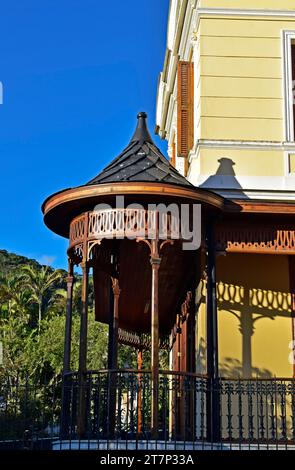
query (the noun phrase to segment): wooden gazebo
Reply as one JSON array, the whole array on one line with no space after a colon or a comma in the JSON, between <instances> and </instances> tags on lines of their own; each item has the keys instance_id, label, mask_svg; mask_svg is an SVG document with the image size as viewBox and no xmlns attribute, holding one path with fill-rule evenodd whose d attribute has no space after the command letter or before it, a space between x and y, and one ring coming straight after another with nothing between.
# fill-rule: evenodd
<instances>
[{"instance_id":1,"label":"wooden gazebo","mask_svg":"<svg viewBox=\"0 0 295 470\"><path fill-rule=\"evenodd\" d=\"M201 276L201 249L183 250L179 218L170 209L163 215L159 209L159 204L180 209L183 203L191 210L196 203L201 206L202 222L198 228L202 233L202 247L207 246L208 307L212 313L210 330L212 334L208 365L213 371L216 354L214 347L217 331L213 313L215 309L214 275L214 250L210 252L210 223L223 208L224 202L220 196L194 187L170 164L153 142L146 125L146 113L139 113L137 127L128 147L100 173L85 185L61 191L50 196L43 204L44 222L50 229L61 236L69 238L68 261L66 329L65 337L64 374L70 373L73 273L73 265L80 265L82 270L82 303L78 376L80 386L78 422L78 432L81 437L86 433L85 396L83 389L87 375L87 341L88 285L89 268L93 269L96 320L109 324L108 369L117 370L117 350L118 340L142 350L143 339L150 333L151 363L151 435L158 436L158 408L159 346L167 338L173 341L173 331L179 331L181 320L187 319L191 308L191 316L183 330L181 361L179 347L172 362L172 366L184 372L195 372L193 322L194 292L197 281Z\"/></svg>"}]
</instances>

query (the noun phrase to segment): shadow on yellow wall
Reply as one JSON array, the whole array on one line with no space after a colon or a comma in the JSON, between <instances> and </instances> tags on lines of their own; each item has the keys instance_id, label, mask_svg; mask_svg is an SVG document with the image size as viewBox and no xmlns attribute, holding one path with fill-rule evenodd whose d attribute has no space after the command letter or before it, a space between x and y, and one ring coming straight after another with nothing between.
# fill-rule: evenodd
<instances>
[{"instance_id":1,"label":"shadow on yellow wall","mask_svg":"<svg viewBox=\"0 0 295 470\"><path fill-rule=\"evenodd\" d=\"M290 292L289 269L288 255L228 254L217 258L217 285L219 348L219 367L221 376L229 378L252 378L293 377L293 367L289 360L290 354L290 343L292 339L292 300ZM198 293L196 329L196 372L206 374L206 282L203 280L197 289Z\"/></svg>"},{"instance_id":2,"label":"shadow on yellow wall","mask_svg":"<svg viewBox=\"0 0 295 470\"><path fill-rule=\"evenodd\" d=\"M219 164L215 173L207 178L200 186L204 188L223 188L237 190L244 195L245 199L247 197L243 191L243 189L238 180L234 169L235 163L231 158L226 157L222 157L217 160Z\"/></svg>"},{"instance_id":3,"label":"shadow on yellow wall","mask_svg":"<svg viewBox=\"0 0 295 470\"><path fill-rule=\"evenodd\" d=\"M219 281L217 287L219 332L220 344L220 375L226 377L237 376L247 378L253 377L262 378L284 375L288 370L291 375L291 366L288 362L289 344L292 338L291 307L291 296L288 288L289 284L288 263L287 256L255 255L248 255L232 254L218 259L217 268ZM237 320L237 327L233 330L233 318Z\"/></svg>"}]
</instances>

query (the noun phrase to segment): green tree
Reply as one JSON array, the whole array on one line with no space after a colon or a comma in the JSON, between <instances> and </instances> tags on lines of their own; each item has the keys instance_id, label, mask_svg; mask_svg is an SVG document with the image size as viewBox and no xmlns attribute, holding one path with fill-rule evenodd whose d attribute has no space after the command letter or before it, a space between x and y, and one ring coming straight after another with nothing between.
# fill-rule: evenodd
<instances>
[{"instance_id":1,"label":"green tree","mask_svg":"<svg viewBox=\"0 0 295 470\"><path fill-rule=\"evenodd\" d=\"M73 288L72 305L72 309L74 313L80 313L82 308L81 295L82 287L82 283L80 279L74 281ZM67 297L67 291L64 289L60 288L55 290L54 294L54 298L52 303L55 309L59 310L60 312L65 313L66 309Z\"/></svg>"},{"instance_id":2,"label":"green tree","mask_svg":"<svg viewBox=\"0 0 295 470\"><path fill-rule=\"evenodd\" d=\"M16 290L15 281L15 277L13 276L6 275L6 276L2 274L0 278L0 302L2 313L7 312L8 316L9 316L11 312L12 300L15 294Z\"/></svg>"},{"instance_id":3,"label":"green tree","mask_svg":"<svg viewBox=\"0 0 295 470\"><path fill-rule=\"evenodd\" d=\"M9 318L11 315L22 318L22 320L28 321L29 317L30 301L30 295L28 291L19 288L17 275L13 274L12 275L0 276L0 310L2 314L2 318Z\"/></svg>"},{"instance_id":4,"label":"green tree","mask_svg":"<svg viewBox=\"0 0 295 470\"><path fill-rule=\"evenodd\" d=\"M23 364L25 364L26 369L30 371L30 375L47 382L61 376L63 366L64 346L65 315L52 314L42 320L42 326L40 336L36 341L36 335L31 335L27 337L23 351ZM89 369L102 369L106 368L107 362L107 343L108 339L107 330L107 326L95 321L92 309L89 313L88 332L88 352L87 365ZM72 370L78 370L79 343L80 327L80 316L74 313L72 323L72 343L71 366Z\"/></svg>"},{"instance_id":5,"label":"green tree","mask_svg":"<svg viewBox=\"0 0 295 470\"><path fill-rule=\"evenodd\" d=\"M30 358L25 354L25 348L30 332L27 323L17 316L11 315L10 317L1 319L1 332L0 337L3 347L3 363L0 368L0 377L15 378L22 374L25 375L30 372L30 368L27 367L30 362Z\"/></svg>"},{"instance_id":6,"label":"green tree","mask_svg":"<svg viewBox=\"0 0 295 470\"><path fill-rule=\"evenodd\" d=\"M41 321L43 317L43 313L53 300L55 289L61 282L63 278L63 272L60 270L51 271L53 270L47 266L43 267L39 270L31 266L23 266L21 269L21 273L18 280L19 285L21 289L27 289L30 293L30 300L38 306L38 336L40 336L41 326Z\"/></svg>"}]
</instances>

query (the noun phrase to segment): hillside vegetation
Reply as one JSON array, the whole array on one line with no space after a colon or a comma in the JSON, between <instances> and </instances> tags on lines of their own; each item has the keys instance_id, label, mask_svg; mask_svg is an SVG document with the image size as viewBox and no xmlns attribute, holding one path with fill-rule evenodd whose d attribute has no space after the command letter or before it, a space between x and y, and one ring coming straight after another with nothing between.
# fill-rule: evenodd
<instances>
[{"instance_id":1,"label":"hillside vegetation","mask_svg":"<svg viewBox=\"0 0 295 470\"><path fill-rule=\"evenodd\" d=\"M66 301L66 283L65 279L67 274L64 270L55 270L47 266L43 266L34 260L2 250L0 250L0 341L2 345L2 356L0 366L0 379L17 377L21 380L28 376L33 382L50 381L60 376L62 371ZM90 303L88 337L88 368L97 369L105 368L107 364L107 343L108 339L107 326L94 321L92 296L90 291ZM77 371L78 361L80 314L81 278L77 274L74 286L73 305L72 362L72 368ZM120 351L120 357L123 362L126 355L126 349Z\"/></svg>"}]
</instances>

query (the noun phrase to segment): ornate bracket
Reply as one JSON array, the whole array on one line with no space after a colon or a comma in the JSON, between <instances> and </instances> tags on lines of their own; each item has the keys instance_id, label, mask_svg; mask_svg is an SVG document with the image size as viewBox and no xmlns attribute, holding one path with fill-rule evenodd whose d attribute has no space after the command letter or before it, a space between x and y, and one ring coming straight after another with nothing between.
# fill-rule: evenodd
<instances>
[{"instance_id":1,"label":"ornate bracket","mask_svg":"<svg viewBox=\"0 0 295 470\"><path fill-rule=\"evenodd\" d=\"M166 240L161 242L157 239L153 240L148 240L144 238L140 237L139 236L136 240L137 244L138 243L142 242L147 244L150 250L150 253L151 261L161 260L161 259L160 255L163 247L168 244L173 245L174 244L174 240Z\"/></svg>"}]
</instances>

